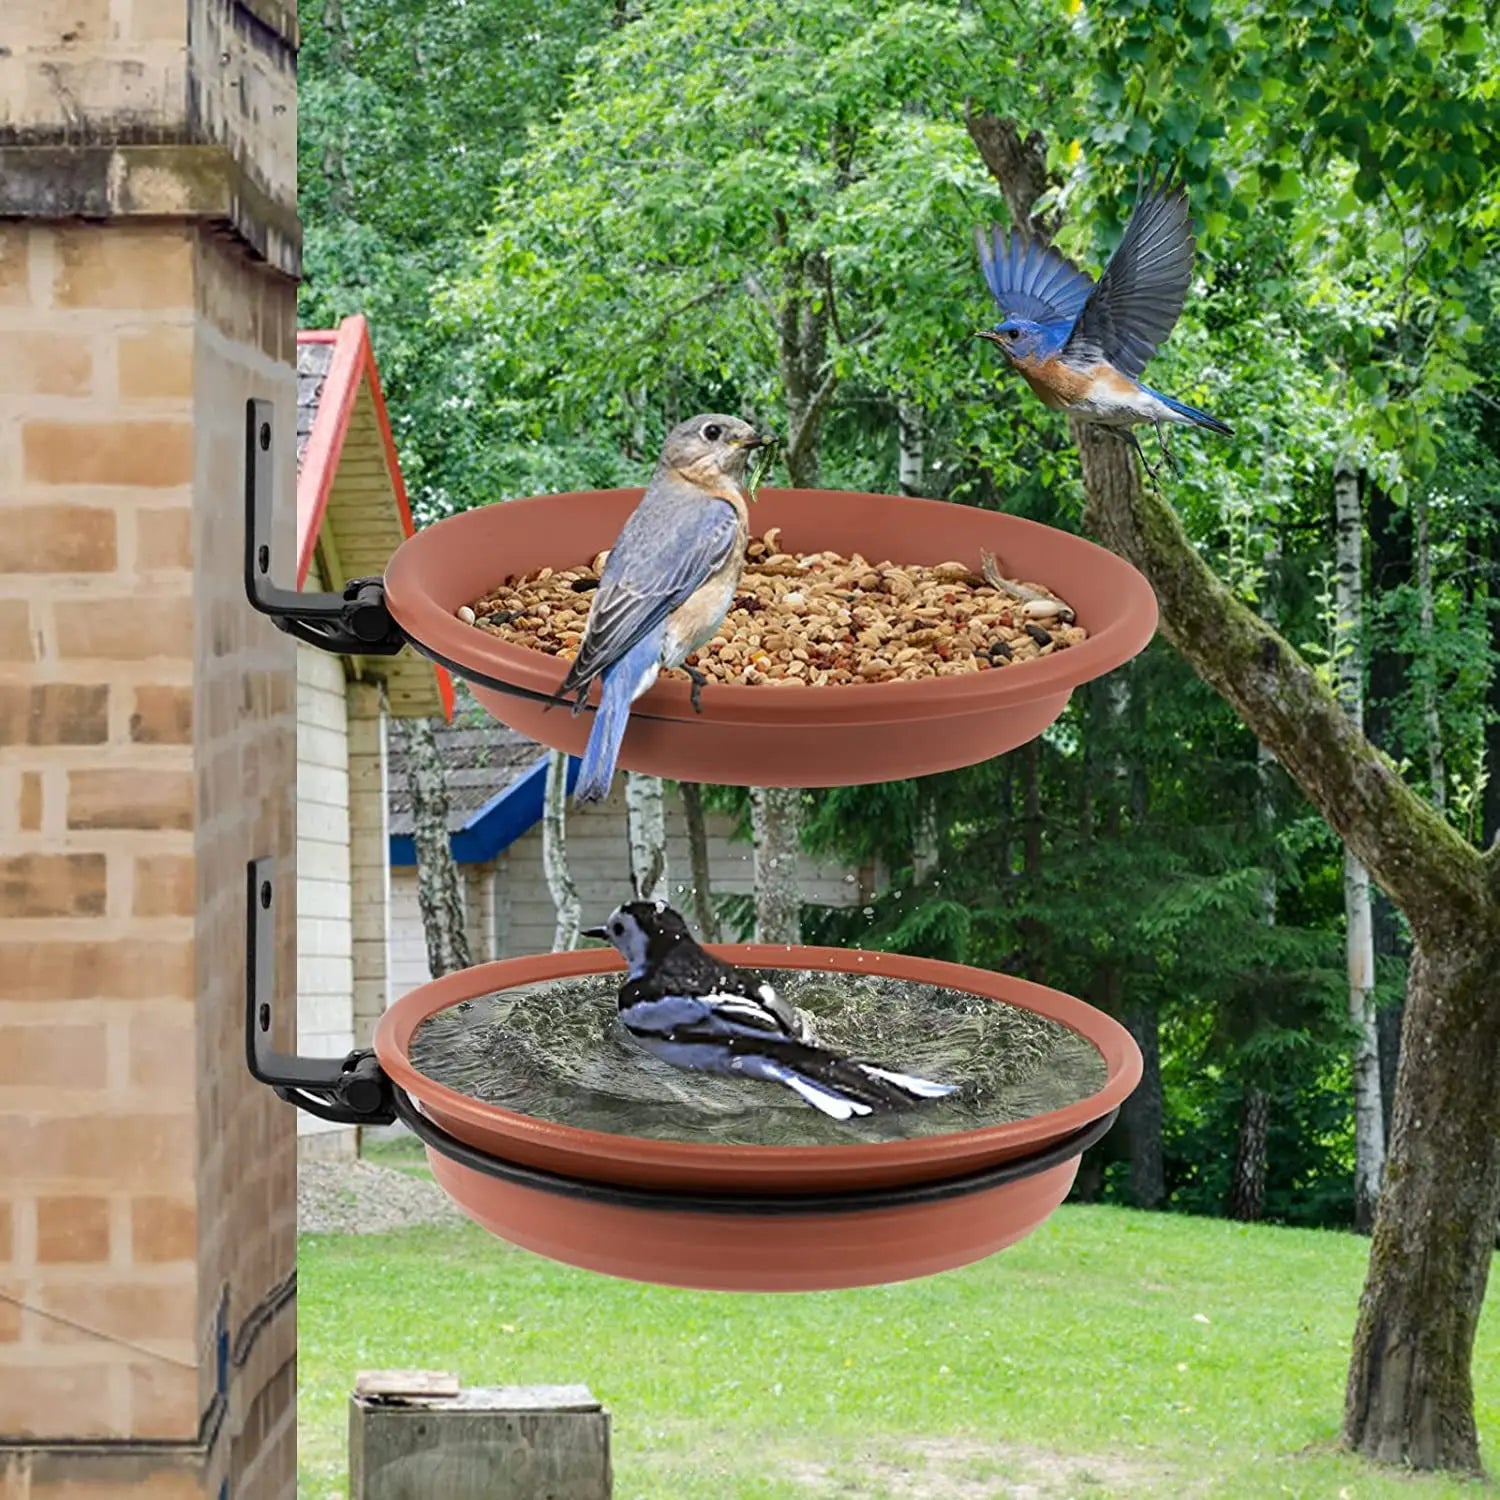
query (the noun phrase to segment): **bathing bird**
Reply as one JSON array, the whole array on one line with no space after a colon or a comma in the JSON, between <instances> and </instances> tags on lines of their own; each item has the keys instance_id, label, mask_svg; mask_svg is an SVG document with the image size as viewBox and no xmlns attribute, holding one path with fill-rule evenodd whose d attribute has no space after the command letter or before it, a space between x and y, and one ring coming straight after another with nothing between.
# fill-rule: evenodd
<instances>
[{"instance_id":1,"label":"bathing bird","mask_svg":"<svg viewBox=\"0 0 1500 1500\"><path fill-rule=\"evenodd\" d=\"M698 946L679 912L659 901L634 901L617 908L604 926L588 929L583 935L610 942L626 960L627 977L618 994L619 1014L626 1031L644 1050L678 1066L781 1083L826 1115L841 1121L949 1095L954 1087L840 1055L812 1041L804 1019L769 983L720 961Z\"/></svg>"},{"instance_id":2,"label":"bathing bird","mask_svg":"<svg viewBox=\"0 0 1500 1500\"><path fill-rule=\"evenodd\" d=\"M594 595L582 640L558 692L562 698L576 691L575 715L582 709L594 678L602 678L600 700L580 768L574 796L579 804L601 800L608 793L632 703L653 684L661 670L685 666L686 658L713 637L732 602L742 572L748 535L746 468L752 452L775 441L736 417L709 413L691 418L670 431L651 481L609 554ZM689 666L693 707L700 712L704 675Z\"/></svg>"},{"instance_id":3,"label":"bathing bird","mask_svg":"<svg viewBox=\"0 0 1500 1500\"><path fill-rule=\"evenodd\" d=\"M1187 424L1229 436L1233 429L1216 418L1143 385L1138 378L1168 336L1182 311L1190 281L1195 245L1185 190L1167 183L1148 186L1140 196L1120 242L1097 283L1055 250L1016 232L1006 241L999 226L977 232L978 253L985 278L1004 320L975 334L994 343L1045 404L1112 431L1135 447L1149 476L1156 476L1131 428L1152 423L1165 461L1176 465L1165 430L1166 424Z\"/></svg>"}]
</instances>

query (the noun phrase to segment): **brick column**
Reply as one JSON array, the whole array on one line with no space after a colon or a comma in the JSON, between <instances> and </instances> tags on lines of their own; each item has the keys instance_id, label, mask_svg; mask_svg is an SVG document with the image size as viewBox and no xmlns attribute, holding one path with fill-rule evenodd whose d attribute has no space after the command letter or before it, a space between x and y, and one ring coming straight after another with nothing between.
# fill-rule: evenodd
<instances>
[{"instance_id":1,"label":"brick column","mask_svg":"<svg viewBox=\"0 0 1500 1500\"><path fill-rule=\"evenodd\" d=\"M383 686L377 681L356 681L348 683L348 802L353 935L353 1029L355 1046L369 1046L374 1027L389 1002L389 936L390 868L386 758L387 718Z\"/></svg>"},{"instance_id":2,"label":"brick column","mask_svg":"<svg viewBox=\"0 0 1500 1500\"><path fill-rule=\"evenodd\" d=\"M274 398L282 415L276 550L285 577L293 549L295 371L294 24L280 0L84 0L84 4L0 6L0 333L0 1215L0 1493L10 1500L63 1496L290 1499L295 1490L294 1116L243 1068L244 861L261 853L280 857L278 955L283 1021L293 1025L295 700L292 642L245 605L240 582L244 400Z\"/></svg>"}]
</instances>

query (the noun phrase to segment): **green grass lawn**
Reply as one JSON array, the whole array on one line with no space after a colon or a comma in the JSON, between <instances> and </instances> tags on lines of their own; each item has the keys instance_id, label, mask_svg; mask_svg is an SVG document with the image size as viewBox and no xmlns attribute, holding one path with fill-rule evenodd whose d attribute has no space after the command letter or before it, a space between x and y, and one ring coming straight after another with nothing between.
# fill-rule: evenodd
<instances>
[{"instance_id":1,"label":"green grass lawn","mask_svg":"<svg viewBox=\"0 0 1500 1500\"><path fill-rule=\"evenodd\" d=\"M790 1296L701 1294L633 1284L559 1266L510 1248L468 1224L367 1236L303 1236L300 1253L300 1500L343 1498L348 1390L361 1367L453 1369L467 1384L587 1382L612 1412L617 1500L979 1500L1149 1496L1432 1500L1500 1493L1495 1486L1379 1472L1332 1451L1366 1246L1355 1237L1093 1207L1065 1207L1027 1241L981 1264L921 1281L881 1288ZM1491 1301L1481 1324L1475 1373L1481 1435L1491 1459L1500 1443L1500 1319Z\"/></svg>"}]
</instances>

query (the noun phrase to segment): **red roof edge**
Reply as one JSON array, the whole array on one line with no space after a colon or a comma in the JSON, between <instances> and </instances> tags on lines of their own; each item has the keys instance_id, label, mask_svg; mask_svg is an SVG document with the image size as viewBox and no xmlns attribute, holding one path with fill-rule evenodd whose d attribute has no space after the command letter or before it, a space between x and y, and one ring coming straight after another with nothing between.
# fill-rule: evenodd
<instances>
[{"instance_id":1,"label":"red roof edge","mask_svg":"<svg viewBox=\"0 0 1500 1500\"><path fill-rule=\"evenodd\" d=\"M299 330L298 343L333 343L334 351L303 458L297 489L298 546L296 584L301 589L310 569L362 377L368 382L391 479L403 536L412 537L415 530L365 318L357 313L343 319L337 330ZM451 721L454 709L454 686L446 669L433 665L445 719Z\"/></svg>"}]
</instances>

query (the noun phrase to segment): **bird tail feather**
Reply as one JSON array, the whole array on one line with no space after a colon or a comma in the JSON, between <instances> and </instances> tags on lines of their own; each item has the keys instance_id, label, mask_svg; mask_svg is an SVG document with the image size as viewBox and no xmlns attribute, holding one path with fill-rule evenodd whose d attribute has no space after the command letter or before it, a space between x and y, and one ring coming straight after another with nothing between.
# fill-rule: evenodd
<instances>
[{"instance_id":1,"label":"bird tail feather","mask_svg":"<svg viewBox=\"0 0 1500 1500\"><path fill-rule=\"evenodd\" d=\"M1158 392L1153 392L1166 406L1193 425L1224 435L1233 435L1233 430L1229 425L1202 411L1163 395Z\"/></svg>"},{"instance_id":2,"label":"bird tail feather","mask_svg":"<svg viewBox=\"0 0 1500 1500\"><path fill-rule=\"evenodd\" d=\"M914 1075L892 1071L866 1064L861 1064L865 1071L891 1083L901 1090L918 1098L942 1098L954 1092L956 1086L934 1082Z\"/></svg>"},{"instance_id":3,"label":"bird tail feather","mask_svg":"<svg viewBox=\"0 0 1500 1500\"><path fill-rule=\"evenodd\" d=\"M872 1113L872 1106L826 1088L789 1069L782 1074L782 1080L808 1103L832 1118L843 1121L855 1116L863 1116Z\"/></svg>"},{"instance_id":4,"label":"bird tail feather","mask_svg":"<svg viewBox=\"0 0 1500 1500\"><path fill-rule=\"evenodd\" d=\"M774 1042L757 1038L754 1047L777 1077L814 1106L838 1119L868 1114L877 1109L903 1108L920 1100L940 1098L954 1092L954 1087L844 1057L814 1045L785 1039Z\"/></svg>"},{"instance_id":5,"label":"bird tail feather","mask_svg":"<svg viewBox=\"0 0 1500 1500\"><path fill-rule=\"evenodd\" d=\"M581 762L574 799L579 805L601 800L609 793L619 750L628 721L631 704L653 681L660 654L660 637L653 631L604 673L600 701Z\"/></svg>"}]
</instances>

